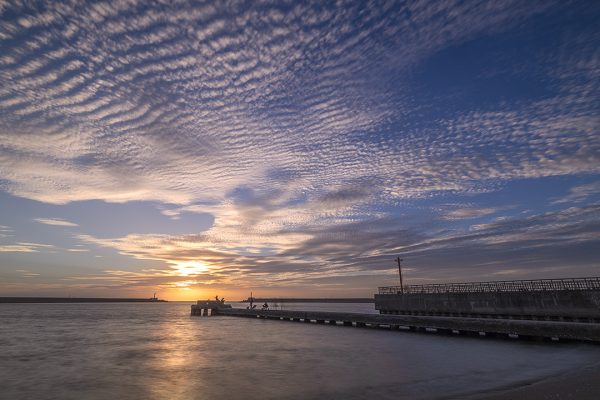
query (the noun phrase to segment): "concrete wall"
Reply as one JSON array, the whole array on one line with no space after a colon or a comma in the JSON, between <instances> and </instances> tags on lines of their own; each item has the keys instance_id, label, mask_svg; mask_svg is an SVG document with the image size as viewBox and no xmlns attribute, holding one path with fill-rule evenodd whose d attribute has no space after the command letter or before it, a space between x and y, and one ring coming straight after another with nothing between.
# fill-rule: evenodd
<instances>
[{"instance_id":1,"label":"concrete wall","mask_svg":"<svg viewBox=\"0 0 600 400\"><path fill-rule=\"evenodd\" d=\"M556 291L520 292L460 293L428 294L406 294L402 295L386 294L375 294L375 308L383 314L409 314L422 313L447 314L455 313L467 315L472 314L505 315L574 318L600 318L600 291L591 290L587 291Z\"/></svg>"}]
</instances>

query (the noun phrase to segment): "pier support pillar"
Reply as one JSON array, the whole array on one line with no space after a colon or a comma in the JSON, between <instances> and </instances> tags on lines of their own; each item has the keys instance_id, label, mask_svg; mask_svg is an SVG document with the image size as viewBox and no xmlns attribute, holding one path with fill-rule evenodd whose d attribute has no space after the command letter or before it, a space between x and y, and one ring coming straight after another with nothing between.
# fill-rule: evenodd
<instances>
[{"instance_id":1,"label":"pier support pillar","mask_svg":"<svg viewBox=\"0 0 600 400\"><path fill-rule=\"evenodd\" d=\"M209 316L208 309L205 308L201 310L202 312L202 316Z\"/></svg>"},{"instance_id":2,"label":"pier support pillar","mask_svg":"<svg viewBox=\"0 0 600 400\"><path fill-rule=\"evenodd\" d=\"M343 326L352 326L352 321L344 321L343 324Z\"/></svg>"}]
</instances>

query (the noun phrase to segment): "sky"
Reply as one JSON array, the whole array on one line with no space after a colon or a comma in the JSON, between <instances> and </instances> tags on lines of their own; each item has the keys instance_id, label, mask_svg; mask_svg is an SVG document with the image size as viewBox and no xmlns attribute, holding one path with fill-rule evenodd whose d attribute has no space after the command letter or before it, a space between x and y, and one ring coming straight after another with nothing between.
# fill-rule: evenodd
<instances>
[{"instance_id":1,"label":"sky","mask_svg":"<svg viewBox=\"0 0 600 400\"><path fill-rule=\"evenodd\" d=\"M186 301L220 295L234 300L254 296L317 297L370 297L381 286L398 284L395 256L403 257L405 284L470 281L600 276L600 1L314 1L106 1L0 1L0 296L57 296L152 297Z\"/></svg>"}]
</instances>

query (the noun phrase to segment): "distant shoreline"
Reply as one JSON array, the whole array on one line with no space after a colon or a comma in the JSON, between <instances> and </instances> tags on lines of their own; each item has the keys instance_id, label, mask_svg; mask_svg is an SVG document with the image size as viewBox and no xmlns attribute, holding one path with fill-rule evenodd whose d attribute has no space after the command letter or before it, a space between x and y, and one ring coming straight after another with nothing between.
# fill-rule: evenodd
<instances>
[{"instance_id":1,"label":"distant shoreline","mask_svg":"<svg viewBox=\"0 0 600 400\"><path fill-rule=\"evenodd\" d=\"M284 303L374 303L374 298L260 298L256 297L252 299L255 302L261 302ZM251 300L245 299L240 302L247 303Z\"/></svg>"},{"instance_id":2,"label":"distant shoreline","mask_svg":"<svg viewBox=\"0 0 600 400\"><path fill-rule=\"evenodd\" d=\"M66 297L68 298L60 297L0 297L0 303L101 303L124 302L147 302L151 303L156 302L166 302L166 300L161 300L149 298L148 299L140 298L76 298Z\"/></svg>"}]
</instances>

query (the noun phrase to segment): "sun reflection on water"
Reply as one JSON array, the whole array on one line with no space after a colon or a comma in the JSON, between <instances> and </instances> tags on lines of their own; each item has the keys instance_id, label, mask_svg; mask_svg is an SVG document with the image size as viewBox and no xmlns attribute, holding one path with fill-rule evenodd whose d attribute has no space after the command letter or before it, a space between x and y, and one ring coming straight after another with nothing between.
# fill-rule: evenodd
<instances>
[{"instance_id":1,"label":"sun reflection on water","mask_svg":"<svg viewBox=\"0 0 600 400\"><path fill-rule=\"evenodd\" d=\"M193 329L194 325L186 321L167 320L157 326L153 333L155 357L153 359L159 361L151 367L155 372L155 378L149 380L148 390L152 399L188 399L193 387L204 386L197 375L193 380L188 372L197 368L201 368L205 363L202 352L195 349L198 345L198 340L202 335L203 329Z\"/></svg>"}]
</instances>

